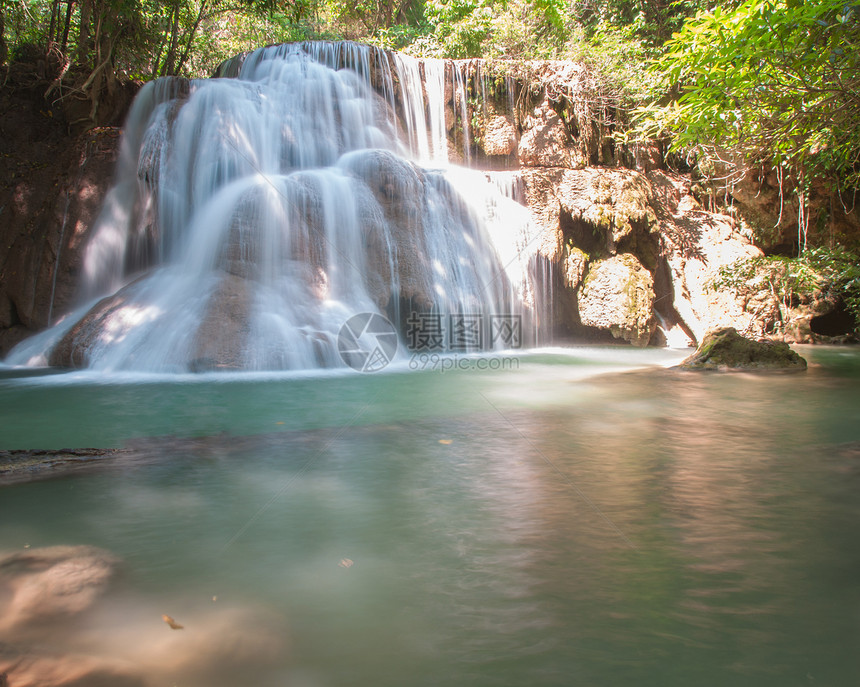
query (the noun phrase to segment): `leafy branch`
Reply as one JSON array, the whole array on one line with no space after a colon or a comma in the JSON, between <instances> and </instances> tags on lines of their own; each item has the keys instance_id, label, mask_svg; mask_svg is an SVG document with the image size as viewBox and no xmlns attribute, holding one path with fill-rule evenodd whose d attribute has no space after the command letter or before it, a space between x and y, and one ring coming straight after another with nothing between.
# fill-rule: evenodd
<instances>
[{"instance_id":1,"label":"leafy branch","mask_svg":"<svg viewBox=\"0 0 860 687\"><path fill-rule=\"evenodd\" d=\"M763 291L768 292L780 306L780 315L783 323L789 319L790 309L802 301L824 300L834 304L841 302L854 319L855 332L860 325L860 255L843 248L818 247L805 252L796 258L781 256L760 256L743 260L721 268L718 275L709 286L712 290L731 289L741 296L750 298Z\"/></svg>"}]
</instances>

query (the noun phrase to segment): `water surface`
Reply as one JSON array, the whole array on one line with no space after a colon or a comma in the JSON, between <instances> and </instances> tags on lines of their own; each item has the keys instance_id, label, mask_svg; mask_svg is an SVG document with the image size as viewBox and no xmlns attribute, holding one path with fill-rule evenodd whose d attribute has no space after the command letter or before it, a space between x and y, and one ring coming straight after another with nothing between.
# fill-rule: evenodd
<instances>
[{"instance_id":1,"label":"water surface","mask_svg":"<svg viewBox=\"0 0 860 687\"><path fill-rule=\"evenodd\" d=\"M75 635L91 654L128 654L153 684L238 685L852 685L860 682L860 550L856 528L860 518L860 352L854 349L803 348L812 365L807 373L782 375L672 373L662 369L687 352L584 348L518 356L518 369L286 376L100 377L82 373L23 378L8 370L0 381L0 448L127 446L134 450L109 464L40 481L0 487L0 551L62 544L89 544L109 550L125 560L120 582ZM218 648L218 671L193 658L207 655L206 642ZM183 632L172 632L160 619L166 612L185 624ZM135 640L154 649L131 652Z\"/></svg>"}]
</instances>

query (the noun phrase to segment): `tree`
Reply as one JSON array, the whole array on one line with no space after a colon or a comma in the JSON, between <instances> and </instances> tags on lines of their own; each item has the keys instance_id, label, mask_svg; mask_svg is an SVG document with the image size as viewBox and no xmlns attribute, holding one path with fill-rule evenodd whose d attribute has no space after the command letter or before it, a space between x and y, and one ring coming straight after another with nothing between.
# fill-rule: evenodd
<instances>
[{"instance_id":1,"label":"tree","mask_svg":"<svg viewBox=\"0 0 860 687\"><path fill-rule=\"evenodd\" d=\"M8 50L5 35L5 26L6 4L5 0L0 0L0 65L3 65L6 61Z\"/></svg>"},{"instance_id":2,"label":"tree","mask_svg":"<svg viewBox=\"0 0 860 687\"><path fill-rule=\"evenodd\" d=\"M684 21L698 10L706 9L715 3L702 0L579 0L571 4L571 9L575 22L585 28L590 34L615 29L621 29L630 33L649 47L662 45L675 32L680 29ZM733 4L731 0L725 0L721 6Z\"/></svg>"},{"instance_id":3,"label":"tree","mask_svg":"<svg viewBox=\"0 0 860 687\"><path fill-rule=\"evenodd\" d=\"M768 164L793 177L801 190L814 180L829 180L856 188L860 183L860 40L860 6L840 0L747 0L734 9L701 12L667 43L665 51L652 68L663 77L666 90L674 89L678 96L667 105L653 105L640 111L640 124L644 133L670 132L675 150L695 150L700 156L742 170L744 164Z\"/></svg>"}]
</instances>

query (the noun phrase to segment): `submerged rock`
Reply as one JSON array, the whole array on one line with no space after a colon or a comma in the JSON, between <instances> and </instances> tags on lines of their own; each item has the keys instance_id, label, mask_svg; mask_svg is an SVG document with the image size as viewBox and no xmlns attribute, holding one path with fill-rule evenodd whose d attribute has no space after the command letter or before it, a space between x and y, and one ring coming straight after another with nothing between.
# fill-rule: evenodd
<instances>
[{"instance_id":1,"label":"submerged rock","mask_svg":"<svg viewBox=\"0 0 860 687\"><path fill-rule=\"evenodd\" d=\"M798 371L807 369L807 361L794 351L785 342L757 341L743 337L732 326L711 331L706 335L695 353L683 361L678 367L685 370L718 370L722 369L745 370L775 370Z\"/></svg>"},{"instance_id":2,"label":"submerged rock","mask_svg":"<svg viewBox=\"0 0 860 687\"><path fill-rule=\"evenodd\" d=\"M105 591L116 571L119 561L108 552L90 546L54 546L6 555L0 558L0 610L0 636L20 638L27 633L53 624L60 618L64 618L87 611Z\"/></svg>"},{"instance_id":3,"label":"submerged rock","mask_svg":"<svg viewBox=\"0 0 860 687\"><path fill-rule=\"evenodd\" d=\"M0 554L0 687L139 687L160 684L246 684L247 675L261 676L282 661L286 647L287 629L281 617L269 611L242 606L182 603L182 620L188 631L174 632L164 626L162 609L153 606L151 598L132 597L121 584L107 593L121 563L112 553L95 547L62 545Z\"/></svg>"},{"instance_id":4,"label":"submerged rock","mask_svg":"<svg viewBox=\"0 0 860 687\"><path fill-rule=\"evenodd\" d=\"M124 449L106 448L78 448L76 449L36 449L0 450L0 483L15 481L23 481L47 474L54 474L60 470L84 466L103 459L115 457L124 453Z\"/></svg>"},{"instance_id":5,"label":"submerged rock","mask_svg":"<svg viewBox=\"0 0 860 687\"><path fill-rule=\"evenodd\" d=\"M134 675L134 667L122 661L83 654L54 655L50 654L34 654L32 649L20 650L10 648L4 652L0 652L0 668L9 672L0 672L0 687L145 687L147 683L143 675Z\"/></svg>"}]
</instances>

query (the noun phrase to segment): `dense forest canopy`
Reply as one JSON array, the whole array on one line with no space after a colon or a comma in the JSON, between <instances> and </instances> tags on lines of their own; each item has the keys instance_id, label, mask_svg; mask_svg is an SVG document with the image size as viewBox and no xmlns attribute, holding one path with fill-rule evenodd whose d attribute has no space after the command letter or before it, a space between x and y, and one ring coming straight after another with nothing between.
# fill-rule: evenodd
<instances>
[{"instance_id":1,"label":"dense forest canopy","mask_svg":"<svg viewBox=\"0 0 860 687\"><path fill-rule=\"evenodd\" d=\"M804 183L821 176L836 176L856 187L859 173L860 127L856 126L860 104L860 4L843 0L760 0L709 2L702 0L167 0L0 0L0 64L40 52L45 55L58 92L66 85L88 92L110 87L112 78L150 79L169 75L206 76L223 60L239 52L272 43L306 39L352 39L432 57L511 59L545 58L576 59L591 64L619 94L625 107L650 106L639 112L639 134L672 136L676 149L693 149L711 162L724 159L724 150L756 162L767 161L804 177Z\"/></svg>"},{"instance_id":2,"label":"dense forest canopy","mask_svg":"<svg viewBox=\"0 0 860 687\"><path fill-rule=\"evenodd\" d=\"M132 77L145 78L176 74L205 76L215 64L238 51L268 43L305 39L355 39L428 56L460 57L565 58L583 51L583 46L598 49L602 43L625 39L651 51L661 45L693 14L714 4L695 0L577 0L262 0L57 0L0 0L0 58L29 44L52 49L67 59L84 65L101 56Z\"/></svg>"},{"instance_id":3,"label":"dense forest canopy","mask_svg":"<svg viewBox=\"0 0 860 687\"><path fill-rule=\"evenodd\" d=\"M615 133L624 142L661 139L705 181L729 187L753 168L773 170L800 207L795 257L815 262L816 273L829 270L845 292L853 293L860 313L860 283L856 255L843 249L856 249L857 237L832 240L824 248L839 254L809 252L817 246L807 244L808 204L811 193L828 193L850 209L860 183L860 3L847 0L497 0L166 0L0 0L0 78L8 78L8 64L38 60L43 66L44 94L52 104L70 96L91 103L86 121L96 124L100 100L123 80L147 80L163 76L206 76L223 60L239 52L272 43L309 39L351 39L428 57L481 57L492 60L573 59L588 65L611 96L627 127Z\"/></svg>"}]
</instances>

